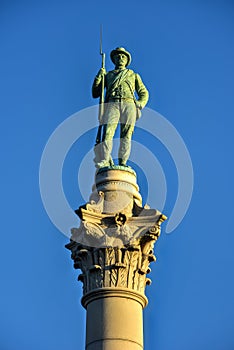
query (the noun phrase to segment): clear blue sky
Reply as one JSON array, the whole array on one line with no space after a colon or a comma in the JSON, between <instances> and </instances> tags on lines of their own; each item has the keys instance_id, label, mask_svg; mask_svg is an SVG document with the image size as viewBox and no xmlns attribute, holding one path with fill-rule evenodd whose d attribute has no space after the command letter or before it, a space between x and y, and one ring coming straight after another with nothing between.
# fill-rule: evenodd
<instances>
[{"instance_id":1,"label":"clear blue sky","mask_svg":"<svg viewBox=\"0 0 234 350\"><path fill-rule=\"evenodd\" d=\"M234 264L233 207L233 194L234 62L234 5L232 1L183 0L117 1L12 1L0 1L0 58L1 165L1 247L0 350L84 350L85 312L80 305L81 283L76 281L77 271L73 270L69 252L63 247L69 240L55 228L47 216L41 201L38 183L38 172L41 155L48 138L57 126L71 114L97 103L91 98L90 89L93 78L101 64L98 52L99 26L102 21L104 28L104 48L107 53L118 45L124 46L133 53L133 61L131 67L141 74L151 94L148 107L155 109L172 122L182 136L190 152L194 167L195 185L191 206L181 225L170 235L163 233L156 247L157 263L152 266L152 286L147 287L147 295L150 302L144 313L145 327L145 350L234 350L234 287L233 274ZM156 147L167 177L169 188L165 211L169 216L175 200L177 181L173 164L163 147L151 144ZM75 196L77 159L74 152L70 159L64 185L71 205L76 208L80 203L79 195ZM111 68L109 57L106 68Z\"/></svg>"}]
</instances>

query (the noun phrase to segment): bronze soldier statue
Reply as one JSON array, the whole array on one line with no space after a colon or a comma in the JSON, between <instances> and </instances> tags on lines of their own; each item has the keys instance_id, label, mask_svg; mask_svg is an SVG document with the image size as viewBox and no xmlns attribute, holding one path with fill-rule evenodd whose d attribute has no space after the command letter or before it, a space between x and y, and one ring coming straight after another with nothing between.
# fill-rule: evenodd
<instances>
[{"instance_id":1,"label":"bronze soldier statue","mask_svg":"<svg viewBox=\"0 0 234 350\"><path fill-rule=\"evenodd\" d=\"M149 95L147 90L141 79L140 75L131 70L126 68L131 63L131 54L121 46L111 52L110 57L115 66L115 69L106 73L105 68L101 68L94 80L92 88L92 94L94 98L100 97L102 93L102 86L104 85L106 91L105 96L105 104L103 116L100 122L103 126L103 134L100 145L101 149L101 159L95 161L97 168L107 167L114 165L111 154L113 143L113 139L118 123L120 123L120 143L118 155L119 165L123 166L127 166L127 161L129 157L131 148L131 140L136 120L140 117L140 110L145 106L148 101ZM135 91L137 94L137 100L135 96ZM104 79L104 84L102 84L102 79Z\"/></svg>"}]
</instances>

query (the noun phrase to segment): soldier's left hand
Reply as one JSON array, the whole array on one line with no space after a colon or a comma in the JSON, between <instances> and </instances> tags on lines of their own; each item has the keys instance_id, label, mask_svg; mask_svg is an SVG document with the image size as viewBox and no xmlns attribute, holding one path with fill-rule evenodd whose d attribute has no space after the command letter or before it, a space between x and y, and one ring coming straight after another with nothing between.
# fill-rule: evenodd
<instances>
[{"instance_id":1,"label":"soldier's left hand","mask_svg":"<svg viewBox=\"0 0 234 350\"><path fill-rule=\"evenodd\" d=\"M141 105L140 102L136 101L136 107L140 109L141 111L142 107Z\"/></svg>"}]
</instances>

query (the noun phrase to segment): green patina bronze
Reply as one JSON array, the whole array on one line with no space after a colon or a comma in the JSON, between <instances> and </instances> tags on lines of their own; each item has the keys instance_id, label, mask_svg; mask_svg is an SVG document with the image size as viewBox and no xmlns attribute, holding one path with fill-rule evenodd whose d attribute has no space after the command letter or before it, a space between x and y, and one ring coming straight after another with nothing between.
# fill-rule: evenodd
<instances>
[{"instance_id":1,"label":"green patina bronze","mask_svg":"<svg viewBox=\"0 0 234 350\"><path fill-rule=\"evenodd\" d=\"M100 168L97 172L96 174L98 174L104 172L108 170L121 170L126 172L126 171L130 173L135 175L136 177L136 172L130 167L129 166L125 167L127 166L115 165L111 165L113 166L104 167Z\"/></svg>"},{"instance_id":2,"label":"green patina bronze","mask_svg":"<svg viewBox=\"0 0 234 350\"><path fill-rule=\"evenodd\" d=\"M117 48L110 53L111 61L115 64L115 69L106 73L105 68L101 68L94 80L92 88L92 94L95 99L103 95L103 86L105 89L105 102L104 111L99 120L103 130L100 144L96 144L95 159L96 167L101 168L114 165L111 154L113 143L113 139L118 123L120 123L120 143L118 157L120 166L126 166L131 150L131 140L136 120L140 117L140 111L145 106L148 101L149 95L147 90L141 79L140 75L131 70L126 68L131 62L131 54L123 48ZM135 97L135 93L137 94L137 98Z\"/></svg>"}]
</instances>

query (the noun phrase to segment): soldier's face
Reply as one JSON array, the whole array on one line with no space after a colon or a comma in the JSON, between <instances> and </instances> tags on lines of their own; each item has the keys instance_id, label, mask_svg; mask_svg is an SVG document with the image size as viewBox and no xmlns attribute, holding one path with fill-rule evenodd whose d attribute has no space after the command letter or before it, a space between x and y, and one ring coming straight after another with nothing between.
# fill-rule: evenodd
<instances>
[{"instance_id":1,"label":"soldier's face","mask_svg":"<svg viewBox=\"0 0 234 350\"><path fill-rule=\"evenodd\" d=\"M128 59L126 55L122 53L117 53L119 54L115 54L113 58L114 62L116 66L123 66L125 67L127 65Z\"/></svg>"}]
</instances>

